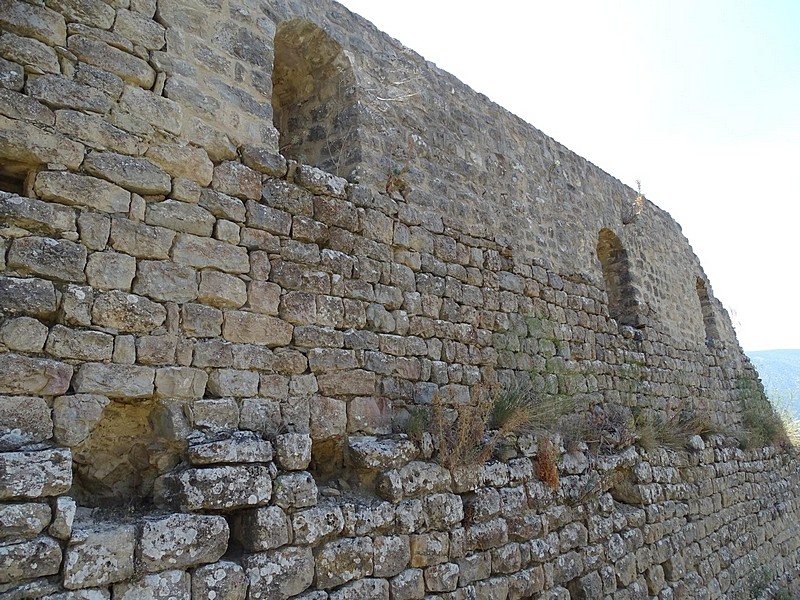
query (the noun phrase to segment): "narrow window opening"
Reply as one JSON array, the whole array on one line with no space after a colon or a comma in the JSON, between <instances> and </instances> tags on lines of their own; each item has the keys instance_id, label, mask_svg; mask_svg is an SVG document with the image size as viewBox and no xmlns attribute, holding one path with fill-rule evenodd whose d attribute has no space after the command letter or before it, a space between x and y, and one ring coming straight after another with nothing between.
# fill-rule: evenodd
<instances>
[{"instance_id":1,"label":"narrow window opening","mask_svg":"<svg viewBox=\"0 0 800 600\"><path fill-rule=\"evenodd\" d=\"M701 278L697 278L696 283L696 288L701 308L706 338L706 343L708 344L719 338L719 332L710 295L709 295L705 281Z\"/></svg>"},{"instance_id":2,"label":"narrow window opening","mask_svg":"<svg viewBox=\"0 0 800 600\"><path fill-rule=\"evenodd\" d=\"M621 324L638 327L641 323L638 313L638 305L635 292L631 279L628 255L619 238L610 229L602 229L599 234L597 249L597 255L601 264L609 305L609 314Z\"/></svg>"},{"instance_id":3,"label":"narrow window opening","mask_svg":"<svg viewBox=\"0 0 800 600\"><path fill-rule=\"evenodd\" d=\"M280 134L280 151L288 158L317 167L342 177L350 178L354 168L361 160L357 134L357 100L355 80L351 64L341 47L316 25L302 20L294 20L280 26L275 37L275 53L273 75L273 95L274 123Z\"/></svg>"}]
</instances>

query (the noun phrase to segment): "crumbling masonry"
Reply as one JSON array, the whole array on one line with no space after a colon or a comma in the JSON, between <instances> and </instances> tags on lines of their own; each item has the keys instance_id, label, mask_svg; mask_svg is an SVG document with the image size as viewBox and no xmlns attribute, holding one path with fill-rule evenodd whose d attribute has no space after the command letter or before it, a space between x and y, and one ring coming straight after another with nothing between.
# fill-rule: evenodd
<instances>
[{"instance_id":1,"label":"crumbling masonry","mask_svg":"<svg viewBox=\"0 0 800 600\"><path fill-rule=\"evenodd\" d=\"M742 401L764 402L761 387L694 253L668 213L329 0L0 0L0 598L66 600L141 599L302 600L750 598L798 580L800 535L797 458L776 446L741 451L729 435L742 427ZM578 415L644 414L667 419L683 411L706 415L719 434L691 437L687 449L643 448L632 439L604 453L584 442L553 437L559 477L544 482L536 435L517 435L487 463L444 469L429 434L409 438L407 423L438 398L451 419L490 387L530 389L548 403L570 398Z\"/></svg>"}]
</instances>

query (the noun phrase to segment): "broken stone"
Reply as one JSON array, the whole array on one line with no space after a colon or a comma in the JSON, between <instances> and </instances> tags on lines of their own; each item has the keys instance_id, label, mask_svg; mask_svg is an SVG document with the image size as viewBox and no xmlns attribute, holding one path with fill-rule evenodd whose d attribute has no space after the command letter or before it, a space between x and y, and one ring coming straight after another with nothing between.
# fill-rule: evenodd
<instances>
[{"instance_id":1,"label":"broken stone","mask_svg":"<svg viewBox=\"0 0 800 600\"><path fill-rule=\"evenodd\" d=\"M150 226L123 218L113 218L110 233L110 243L115 250L129 254L138 258L149 259L167 259L176 233L164 228Z\"/></svg>"},{"instance_id":2,"label":"broken stone","mask_svg":"<svg viewBox=\"0 0 800 600\"><path fill-rule=\"evenodd\" d=\"M182 124L182 110L179 104L168 98L155 94L148 89L142 89L136 86L126 85L120 100L120 108L158 129L177 135L181 132Z\"/></svg>"},{"instance_id":3,"label":"broken stone","mask_svg":"<svg viewBox=\"0 0 800 600\"><path fill-rule=\"evenodd\" d=\"M247 199L258 200L261 196L261 177L259 173L240 163L233 161L228 161L219 165L214 168L212 186L214 190L232 196Z\"/></svg>"},{"instance_id":4,"label":"broken stone","mask_svg":"<svg viewBox=\"0 0 800 600\"><path fill-rule=\"evenodd\" d=\"M298 168L296 174L295 182L315 194L330 196L343 199L347 198L346 190L347 182L344 178L338 177L312 166L301 164Z\"/></svg>"},{"instance_id":5,"label":"broken stone","mask_svg":"<svg viewBox=\"0 0 800 600\"><path fill-rule=\"evenodd\" d=\"M290 345L293 329L292 325L279 318L248 312L231 310L224 313L223 335L225 339L231 342L247 344L259 344L271 347Z\"/></svg>"},{"instance_id":6,"label":"broken stone","mask_svg":"<svg viewBox=\"0 0 800 600\"><path fill-rule=\"evenodd\" d=\"M215 271L202 271L201 276L198 301L220 308L239 308L247 302L247 287L244 281L238 277Z\"/></svg>"},{"instance_id":7,"label":"broken stone","mask_svg":"<svg viewBox=\"0 0 800 600\"><path fill-rule=\"evenodd\" d=\"M54 109L63 108L84 111L89 111L104 114L110 110L111 104L107 96L91 87L58 75L44 75L29 78L27 86L28 94Z\"/></svg>"},{"instance_id":8,"label":"broken stone","mask_svg":"<svg viewBox=\"0 0 800 600\"><path fill-rule=\"evenodd\" d=\"M311 585L314 577L314 558L310 548L288 548L278 550L249 555L243 559L243 566L250 583L249 600L266 600L274 598L288 598L301 593Z\"/></svg>"},{"instance_id":9,"label":"broken stone","mask_svg":"<svg viewBox=\"0 0 800 600\"><path fill-rule=\"evenodd\" d=\"M68 540L71 536L74 519L76 515L77 507L76 502L70 497L61 496L55 499L54 513L53 520L48 529L48 533L54 537L61 540Z\"/></svg>"},{"instance_id":10,"label":"broken stone","mask_svg":"<svg viewBox=\"0 0 800 600\"><path fill-rule=\"evenodd\" d=\"M185 181L189 180L204 187L210 184L213 173L213 164L209 159L206 151L195 146L187 145L163 144L154 144L149 147L144 155L174 178L181 178ZM198 201L200 192L199 187L194 194L195 198L194 203ZM173 195L177 186L180 180L176 180L173 186Z\"/></svg>"},{"instance_id":11,"label":"broken stone","mask_svg":"<svg viewBox=\"0 0 800 600\"><path fill-rule=\"evenodd\" d=\"M44 199L62 204L83 206L104 212L115 213L128 213L131 197L130 192L110 182L93 177L66 172L54 171L43 171L38 174L34 183L34 188L38 196Z\"/></svg>"},{"instance_id":12,"label":"broken stone","mask_svg":"<svg viewBox=\"0 0 800 600\"><path fill-rule=\"evenodd\" d=\"M64 17L55 11L40 5L33 5L25 3L19 3L12 0L1 0L0 5L0 25L4 29L25 37L31 37L51 46L66 44L66 26Z\"/></svg>"}]
</instances>

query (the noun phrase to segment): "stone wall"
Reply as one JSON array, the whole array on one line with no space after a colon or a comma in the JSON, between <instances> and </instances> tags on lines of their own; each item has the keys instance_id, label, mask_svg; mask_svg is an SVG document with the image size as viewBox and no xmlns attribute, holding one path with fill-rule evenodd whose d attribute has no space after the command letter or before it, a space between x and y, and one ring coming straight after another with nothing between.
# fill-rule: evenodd
<instances>
[{"instance_id":1,"label":"stone wall","mask_svg":"<svg viewBox=\"0 0 800 600\"><path fill-rule=\"evenodd\" d=\"M797 461L789 451L733 449L730 435L694 436L687 450L644 449L630 438L611 449L553 435L556 473L547 478L541 437L520 434L487 463L443 469L430 436L405 436L409 417L439 401L452 420L493 387L530 389L547 405L570 399L579 418L603 419L627 410L667 420L684 410L705 416L728 435L742 426L742 401L764 402L756 374L738 347L732 326L677 224L655 205L331 2L219 0L0 0L0 595L5 598L96 599L109 598L360 598L736 598L798 579Z\"/></svg>"}]
</instances>

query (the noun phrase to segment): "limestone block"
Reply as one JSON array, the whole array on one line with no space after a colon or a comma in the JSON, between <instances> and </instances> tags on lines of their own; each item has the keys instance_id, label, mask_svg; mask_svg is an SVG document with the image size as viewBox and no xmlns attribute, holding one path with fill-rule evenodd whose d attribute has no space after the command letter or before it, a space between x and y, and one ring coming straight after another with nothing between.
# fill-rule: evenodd
<instances>
[{"instance_id":1,"label":"limestone block","mask_svg":"<svg viewBox=\"0 0 800 600\"><path fill-rule=\"evenodd\" d=\"M87 146L96 150L106 150L123 154L133 155L138 154L141 143L137 137L113 125L100 116L71 110L57 110L55 116L55 125L58 132L83 143Z\"/></svg>"},{"instance_id":2,"label":"limestone block","mask_svg":"<svg viewBox=\"0 0 800 600\"><path fill-rule=\"evenodd\" d=\"M43 597L39 600L111 600L111 592L105 589L95 588L91 589L78 590L52 594Z\"/></svg>"},{"instance_id":3,"label":"limestone block","mask_svg":"<svg viewBox=\"0 0 800 600\"><path fill-rule=\"evenodd\" d=\"M159 226L176 231L204 236L211 236L213 229L216 220L211 213L196 205L173 200L165 200L164 202L148 204L145 221L149 225Z\"/></svg>"},{"instance_id":4,"label":"limestone block","mask_svg":"<svg viewBox=\"0 0 800 600\"><path fill-rule=\"evenodd\" d=\"M348 436L347 446L348 450L348 459L355 468L373 470L385 470L402 467L417 457L418 451L415 444L410 440L404 437L390 438L377 438L373 436Z\"/></svg>"},{"instance_id":5,"label":"limestone block","mask_svg":"<svg viewBox=\"0 0 800 600\"><path fill-rule=\"evenodd\" d=\"M221 339L212 339L196 342L194 346L194 352L192 364L197 367L203 368L208 367L223 368L230 367L233 361L232 348L230 344Z\"/></svg>"},{"instance_id":6,"label":"limestone block","mask_svg":"<svg viewBox=\"0 0 800 600\"><path fill-rule=\"evenodd\" d=\"M462 501L462 497L458 495L449 493L438 493L423 497L423 506L426 525L431 529L448 530L459 525L465 517L465 507Z\"/></svg>"},{"instance_id":7,"label":"limestone block","mask_svg":"<svg viewBox=\"0 0 800 600\"><path fill-rule=\"evenodd\" d=\"M311 451L312 443L311 438L308 434L300 433L287 433L276 436L275 443L276 460L282 469L294 471L299 471L308 467L311 459Z\"/></svg>"},{"instance_id":8,"label":"limestone block","mask_svg":"<svg viewBox=\"0 0 800 600\"><path fill-rule=\"evenodd\" d=\"M398 533L413 533L419 531L425 526L422 502L420 499L413 499L401 501L402 497L402 489L398 481L398 487L400 487L399 497L393 501L397 502L395 510L396 528ZM389 473L397 474L396 470Z\"/></svg>"},{"instance_id":9,"label":"limestone block","mask_svg":"<svg viewBox=\"0 0 800 600\"><path fill-rule=\"evenodd\" d=\"M121 364L85 363L80 366L72 384L78 394L93 394L105 396L112 398L145 398L153 395L155 370L149 367Z\"/></svg>"},{"instance_id":10,"label":"limestone block","mask_svg":"<svg viewBox=\"0 0 800 600\"><path fill-rule=\"evenodd\" d=\"M0 506L0 540L7 538L29 538L39 535L48 525L51 518L51 510L49 505L42 503L23 503L4 505Z\"/></svg>"},{"instance_id":11,"label":"limestone block","mask_svg":"<svg viewBox=\"0 0 800 600\"><path fill-rule=\"evenodd\" d=\"M19 581L41 577L58 573L61 563L62 555L61 548L57 541L45 536L41 536L32 540L18 541L7 543L0 543L0 583Z\"/></svg>"},{"instance_id":12,"label":"limestone block","mask_svg":"<svg viewBox=\"0 0 800 600\"><path fill-rule=\"evenodd\" d=\"M315 395L310 398L309 404L310 412L310 428L311 438L316 441L320 441L341 436L345 433L347 421L347 405L344 401L319 395Z\"/></svg>"},{"instance_id":13,"label":"limestone block","mask_svg":"<svg viewBox=\"0 0 800 600\"><path fill-rule=\"evenodd\" d=\"M199 204L211 212L215 217L241 223L245 221L246 211L244 203L239 199L217 191L208 189L202 189L200 196Z\"/></svg>"},{"instance_id":14,"label":"limestone block","mask_svg":"<svg viewBox=\"0 0 800 600\"><path fill-rule=\"evenodd\" d=\"M384 397L367 396L353 398L348 405L348 422L347 427L349 432L363 432L369 434L386 434L391 433L392 427L393 410L391 401Z\"/></svg>"},{"instance_id":15,"label":"limestone block","mask_svg":"<svg viewBox=\"0 0 800 600\"><path fill-rule=\"evenodd\" d=\"M107 216L89 212L82 212L78 218L78 225L81 243L91 250L101 251L105 249L109 238L111 221ZM87 279L92 280L92 275L87 273ZM135 275L135 263L133 266L133 272ZM90 259L88 264L91 263L92 255L90 255Z\"/></svg>"},{"instance_id":16,"label":"limestone block","mask_svg":"<svg viewBox=\"0 0 800 600\"><path fill-rule=\"evenodd\" d=\"M165 144L152 144L144 155L174 178L182 178L186 181L190 180L204 187L210 184L213 174L213 165L204 149L189 145ZM195 205L199 199L199 187L196 191L197 197Z\"/></svg>"},{"instance_id":17,"label":"limestone block","mask_svg":"<svg viewBox=\"0 0 800 600\"><path fill-rule=\"evenodd\" d=\"M139 364L148 365L165 365L175 363L178 338L172 335L154 335L150 336L141 336L136 339L136 359Z\"/></svg>"},{"instance_id":18,"label":"limestone block","mask_svg":"<svg viewBox=\"0 0 800 600\"><path fill-rule=\"evenodd\" d=\"M6 30L11 31L21 36L34 38L48 45L53 46L66 44L66 26L64 17L57 12L44 7L18 2L14 0L1 0L0 5L0 27Z\"/></svg>"},{"instance_id":19,"label":"limestone block","mask_svg":"<svg viewBox=\"0 0 800 600\"><path fill-rule=\"evenodd\" d=\"M7 263L8 267L23 272L63 281L81 282L85 281L84 269L86 265L87 253L86 248L71 241L46 237L32 236L14 239L8 252Z\"/></svg>"},{"instance_id":20,"label":"limestone block","mask_svg":"<svg viewBox=\"0 0 800 600\"><path fill-rule=\"evenodd\" d=\"M311 585L314 577L314 557L310 548L305 547L289 548L247 555L242 562L250 584L248 600L270 600L274 598L285 599L301 593Z\"/></svg>"},{"instance_id":21,"label":"limestone block","mask_svg":"<svg viewBox=\"0 0 800 600\"><path fill-rule=\"evenodd\" d=\"M208 376L204 370L188 367L164 367L156 370L155 385L157 396L168 398L202 398L205 393Z\"/></svg>"},{"instance_id":22,"label":"limestone block","mask_svg":"<svg viewBox=\"0 0 800 600\"><path fill-rule=\"evenodd\" d=\"M48 533L54 537L61 540L68 540L71 536L75 515L76 517L77 506L76 502L70 497L62 496L55 499L54 513L53 520L48 529Z\"/></svg>"},{"instance_id":23,"label":"limestone block","mask_svg":"<svg viewBox=\"0 0 800 600\"><path fill-rule=\"evenodd\" d=\"M24 85L24 70L22 66L16 63L0 58L0 113L4 114L12 118L22 118L18 113L12 113L6 100L12 94L7 94L6 90L13 92L18 92L22 90Z\"/></svg>"},{"instance_id":24,"label":"limestone block","mask_svg":"<svg viewBox=\"0 0 800 600\"><path fill-rule=\"evenodd\" d=\"M55 289L52 282L36 278L23 278L0 276L0 314L6 315L24 313L32 317L47 318L52 317L56 309L56 302Z\"/></svg>"},{"instance_id":25,"label":"limestone block","mask_svg":"<svg viewBox=\"0 0 800 600\"><path fill-rule=\"evenodd\" d=\"M191 579L192 600L208 600L212 598L216 600L245 600L247 588L247 578L242 567L233 562L222 561L199 567L192 572Z\"/></svg>"},{"instance_id":26,"label":"limestone block","mask_svg":"<svg viewBox=\"0 0 800 600\"><path fill-rule=\"evenodd\" d=\"M0 472L4 473L4 477L0 484L0 500L17 499L29 499L60 495L68 491L72 483L72 455L68 449L52 449L47 450L5 453L0 454Z\"/></svg>"},{"instance_id":27,"label":"limestone block","mask_svg":"<svg viewBox=\"0 0 800 600\"><path fill-rule=\"evenodd\" d=\"M172 257L176 262L197 268L213 268L230 273L247 273L250 269L248 255L245 248L208 238L199 237L189 234L179 234L176 242L172 251Z\"/></svg>"},{"instance_id":28,"label":"limestone block","mask_svg":"<svg viewBox=\"0 0 800 600\"><path fill-rule=\"evenodd\" d=\"M283 346L287 345L291 342L293 329L292 325L276 317L241 311L226 311L224 315L223 336L228 341L237 343L265 345L270 347Z\"/></svg>"},{"instance_id":29,"label":"limestone block","mask_svg":"<svg viewBox=\"0 0 800 600\"><path fill-rule=\"evenodd\" d=\"M261 196L261 175L257 172L242 164L234 161L226 161L215 167L213 175L212 186L214 190L228 195L245 199L258 200Z\"/></svg>"},{"instance_id":30,"label":"limestone block","mask_svg":"<svg viewBox=\"0 0 800 600\"><path fill-rule=\"evenodd\" d=\"M285 158L279 154L272 153L266 148L257 146L247 145L241 149L243 162L247 167L276 178L282 178L286 175L287 169L287 164Z\"/></svg>"},{"instance_id":31,"label":"limestone block","mask_svg":"<svg viewBox=\"0 0 800 600\"><path fill-rule=\"evenodd\" d=\"M465 528L465 547L468 551L476 549L487 550L504 544L508 542L508 527L506 521L500 517L486 522L473 524Z\"/></svg>"},{"instance_id":32,"label":"limestone block","mask_svg":"<svg viewBox=\"0 0 800 600\"><path fill-rule=\"evenodd\" d=\"M118 583L113 586L113 598L123 600L190 600L190 573L178 570L169 570L158 573L149 574L140 579L129 582Z\"/></svg>"},{"instance_id":33,"label":"limestone block","mask_svg":"<svg viewBox=\"0 0 800 600\"><path fill-rule=\"evenodd\" d=\"M333 175L315 167L301 164L298 168L296 174L295 182L306 189L315 194L334 197L343 199L347 199L347 180Z\"/></svg>"},{"instance_id":34,"label":"limestone block","mask_svg":"<svg viewBox=\"0 0 800 600\"><path fill-rule=\"evenodd\" d=\"M165 45L165 31L164 27L155 21L131 10L118 9L116 19L114 23L114 31L127 38L150 50L159 50Z\"/></svg>"},{"instance_id":35,"label":"limestone block","mask_svg":"<svg viewBox=\"0 0 800 600\"><path fill-rule=\"evenodd\" d=\"M129 255L113 252L98 252L90 255L87 264L86 273L89 284L96 289L104 290L117 289L129 292L131 284L136 273L136 259Z\"/></svg>"},{"instance_id":36,"label":"limestone block","mask_svg":"<svg viewBox=\"0 0 800 600\"><path fill-rule=\"evenodd\" d=\"M182 306L181 311L181 323L184 334L190 337L215 337L220 336L222 331L223 315L222 311L202 304L187 303Z\"/></svg>"},{"instance_id":37,"label":"limestone block","mask_svg":"<svg viewBox=\"0 0 800 600\"><path fill-rule=\"evenodd\" d=\"M440 492L444 492L449 491L451 483L450 473L445 469L437 464L418 461L412 461L398 470L403 492L406 497L415 497Z\"/></svg>"},{"instance_id":38,"label":"limestone block","mask_svg":"<svg viewBox=\"0 0 800 600\"><path fill-rule=\"evenodd\" d=\"M48 234L58 234L77 231L74 210L34 199L0 193L0 216L6 224L12 224L30 231Z\"/></svg>"},{"instance_id":39,"label":"limestone block","mask_svg":"<svg viewBox=\"0 0 800 600\"><path fill-rule=\"evenodd\" d=\"M53 423L48 405L43 399L36 397L18 397L0 396L0 451L13 450L28 444L46 441L52 436L53 428Z\"/></svg>"},{"instance_id":40,"label":"limestone block","mask_svg":"<svg viewBox=\"0 0 800 600\"><path fill-rule=\"evenodd\" d=\"M278 315L281 290L280 286L274 283L263 281L251 281L248 286L248 306L252 311L263 314L272 315Z\"/></svg>"},{"instance_id":41,"label":"limestone block","mask_svg":"<svg viewBox=\"0 0 800 600\"><path fill-rule=\"evenodd\" d=\"M121 332L140 333L149 332L163 324L166 318L166 311L164 307L141 296L120 291L111 291L99 295L94 302L92 310L92 321L98 325L115 329Z\"/></svg>"},{"instance_id":42,"label":"limestone block","mask_svg":"<svg viewBox=\"0 0 800 600\"><path fill-rule=\"evenodd\" d=\"M390 535L388 536L379 536L375 537L373 542L374 550L374 567L373 576L378 577L388 578L398 575L409 565L410 559L410 544L409 537L405 535Z\"/></svg>"},{"instance_id":43,"label":"limestone block","mask_svg":"<svg viewBox=\"0 0 800 600\"><path fill-rule=\"evenodd\" d=\"M263 230L276 235L288 236L291 229L292 221L291 215L285 211L279 210L251 200L247 202L247 226Z\"/></svg>"},{"instance_id":44,"label":"limestone block","mask_svg":"<svg viewBox=\"0 0 800 600\"><path fill-rule=\"evenodd\" d=\"M48 332L47 327L39 321L31 317L17 317L5 321L0 327L0 342L12 351L37 353L42 351Z\"/></svg>"},{"instance_id":45,"label":"limestone block","mask_svg":"<svg viewBox=\"0 0 800 600\"><path fill-rule=\"evenodd\" d=\"M226 396L241 397L254 396L258 394L259 380L259 373L252 371L246 371L231 369L221 369L212 371L208 381L208 390L213 394L217 396Z\"/></svg>"},{"instance_id":46,"label":"limestone block","mask_svg":"<svg viewBox=\"0 0 800 600\"><path fill-rule=\"evenodd\" d=\"M330 541L319 547L316 553L315 583L317 587L326 589L338 586L351 581L371 576L373 571L373 540L368 537L359 537Z\"/></svg>"},{"instance_id":47,"label":"limestone block","mask_svg":"<svg viewBox=\"0 0 800 600\"><path fill-rule=\"evenodd\" d=\"M54 122L55 116L52 110L40 102L26 95L10 90L3 89L0 83L0 114L4 115L14 120L20 120L27 121L33 124L48 126L52 126ZM14 65L0 58L0 80L2 80L3 74L3 65Z\"/></svg>"},{"instance_id":48,"label":"limestone block","mask_svg":"<svg viewBox=\"0 0 800 600\"><path fill-rule=\"evenodd\" d=\"M169 259L169 252L176 234L172 231L159 227L153 227L124 218L113 218L111 223L110 244L115 250L145 259Z\"/></svg>"},{"instance_id":49,"label":"limestone block","mask_svg":"<svg viewBox=\"0 0 800 600\"><path fill-rule=\"evenodd\" d=\"M43 199L64 204L83 206L105 212L128 212L131 198L129 192L112 183L93 177L66 172L54 171L42 171L37 175L34 185L35 192Z\"/></svg>"},{"instance_id":50,"label":"limestone block","mask_svg":"<svg viewBox=\"0 0 800 600\"><path fill-rule=\"evenodd\" d=\"M159 261L139 260L137 275L133 288L134 292L159 301L182 303L192 301L197 297L198 289L196 273L192 268L166 261Z\"/></svg>"},{"instance_id":51,"label":"limestone block","mask_svg":"<svg viewBox=\"0 0 800 600\"><path fill-rule=\"evenodd\" d=\"M89 64L106 70L117 75L126 81L145 89L150 89L155 81L155 72L151 66L143 60L98 40L79 35L69 37L68 47L80 60Z\"/></svg>"},{"instance_id":52,"label":"limestone block","mask_svg":"<svg viewBox=\"0 0 800 600\"><path fill-rule=\"evenodd\" d=\"M247 287L244 281L237 277L215 271L202 271L198 299L203 303L222 308L239 308L247 302Z\"/></svg>"},{"instance_id":53,"label":"limestone block","mask_svg":"<svg viewBox=\"0 0 800 600\"><path fill-rule=\"evenodd\" d=\"M492 572L491 554L488 552L476 552L468 555L458 560L459 570L459 585L462 587L476 581L488 578Z\"/></svg>"},{"instance_id":54,"label":"limestone block","mask_svg":"<svg viewBox=\"0 0 800 600\"><path fill-rule=\"evenodd\" d=\"M68 389L73 371L73 366L47 359L30 358L12 353L1 353L0 358L0 394L53 396L63 394Z\"/></svg>"},{"instance_id":55,"label":"limestone block","mask_svg":"<svg viewBox=\"0 0 800 600\"><path fill-rule=\"evenodd\" d=\"M296 512L292 516L293 545L316 545L339 534L344 526L344 520L341 509L336 505L330 506L319 506Z\"/></svg>"},{"instance_id":56,"label":"limestone block","mask_svg":"<svg viewBox=\"0 0 800 600\"><path fill-rule=\"evenodd\" d=\"M61 306L60 321L69 325L86 326L91 325L91 311L94 299L94 294L92 288L88 286L78 286L73 284L69 284L62 290L62 301Z\"/></svg>"},{"instance_id":57,"label":"limestone block","mask_svg":"<svg viewBox=\"0 0 800 600\"><path fill-rule=\"evenodd\" d=\"M224 463L267 463L271 461L273 456L271 443L251 431L234 431L229 434L221 435L208 435L194 436L189 440L188 455L191 462L194 466Z\"/></svg>"},{"instance_id":58,"label":"limestone block","mask_svg":"<svg viewBox=\"0 0 800 600\"><path fill-rule=\"evenodd\" d=\"M262 251L275 253L280 252L280 239L279 237L265 231L248 227L241 227L239 238L239 243L251 250L255 251L259 250Z\"/></svg>"},{"instance_id":59,"label":"limestone block","mask_svg":"<svg viewBox=\"0 0 800 600\"><path fill-rule=\"evenodd\" d=\"M171 180L168 174L148 159L123 155L110 152L100 152L96 151L89 154L84 161L83 167L89 174L102 178L130 191L146 195L156 195L169 193L171 186Z\"/></svg>"},{"instance_id":60,"label":"limestone block","mask_svg":"<svg viewBox=\"0 0 800 600\"><path fill-rule=\"evenodd\" d=\"M449 554L449 538L447 533L443 532L431 532L429 533L412 535L410 538L410 548L411 554L410 565L413 567L425 567L447 562Z\"/></svg>"},{"instance_id":61,"label":"limestone block","mask_svg":"<svg viewBox=\"0 0 800 600\"><path fill-rule=\"evenodd\" d=\"M289 519L284 511L279 506L270 506L242 511L234 522L234 536L241 543L245 550L253 552L261 552L277 548L287 544L290 539Z\"/></svg>"},{"instance_id":62,"label":"limestone block","mask_svg":"<svg viewBox=\"0 0 800 600\"><path fill-rule=\"evenodd\" d=\"M164 517L156 517L145 519L142 526L140 538L137 547L137 556L148 573L168 569L187 569L198 565L217 561L226 550L229 536L228 524L224 517L207 515L172 514Z\"/></svg>"},{"instance_id":63,"label":"limestone block","mask_svg":"<svg viewBox=\"0 0 800 600\"><path fill-rule=\"evenodd\" d=\"M330 592L328 595L328 600L359 600L363 599L378 600L389 600L390 587L388 581L381 579L365 578L347 584L336 590Z\"/></svg>"},{"instance_id":64,"label":"limestone block","mask_svg":"<svg viewBox=\"0 0 800 600\"><path fill-rule=\"evenodd\" d=\"M390 580L390 591L392 600L423 600L425 593L425 588L423 570L416 568L411 568L405 570Z\"/></svg>"},{"instance_id":65,"label":"limestone block","mask_svg":"<svg viewBox=\"0 0 800 600\"><path fill-rule=\"evenodd\" d=\"M473 492L464 496L464 512L470 522L484 522L498 515L500 511L500 494L494 487L486 487L477 489Z\"/></svg>"},{"instance_id":66,"label":"limestone block","mask_svg":"<svg viewBox=\"0 0 800 600\"><path fill-rule=\"evenodd\" d=\"M175 135L180 134L182 126L182 108L174 101L137 86L126 85L120 99L120 105L121 109L142 120L156 128Z\"/></svg>"},{"instance_id":67,"label":"limestone block","mask_svg":"<svg viewBox=\"0 0 800 600\"><path fill-rule=\"evenodd\" d=\"M358 211L351 203L342 201L335 198L323 196L315 196L313 200L314 208L314 217L316 220L331 226L338 227L345 230L355 232L359 231L359 224Z\"/></svg>"},{"instance_id":68,"label":"limestone block","mask_svg":"<svg viewBox=\"0 0 800 600\"><path fill-rule=\"evenodd\" d=\"M459 567L456 563L443 563L426 568L424 576L427 590L433 592L441 592L454 591L458 585Z\"/></svg>"},{"instance_id":69,"label":"limestone block","mask_svg":"<svg viewBox=\"0 0 800 600\"><path fill-rule=\"evenodd\" d=\"M394 505L388 502L372 502L368 503L358 502L341 505L345 522L344 529L344 536L366 535L389 530L394 523L396 515Z\"/></svg>"},{"instance_id":70,"label":"limestone block","mask_svg":"<svg viewBox=\"0 0 800 600\"><path fill-rule=\"evenodd\" d=\"M285 509L310 507L317 505L318 495L318 491L316 483L310 473L306 472L295 472L279 475L276 479L274 493L274 504Z\"/></svg>"},{"instance_id":71,"label":"limestone block","mask_svg":"<svg viewBox=\"0 0 800 600\"><path fill-rule=\"evenodd\" d=\"M232 398L224 398L216 399L212 398L208 399L197 400L192 403L192 419L194 427L198 429L214 431L236 429L239 424L239 407L236 401Z\"/></svg>"},{"instance_id":72,"label":"limestone block","mask_svg":"<svg viewBox=\"0 0 800 600\"><path fill-rule=\"evenodd\" d=\"M241 240L241 227L236 223L223 219L217 221L215 226L213 235L216 239L233 244L239 244Z\"/></svg>"},{"instance_id":73,"label":"limestone block","mask_svg":"<svg viewBox=\"0 0 800 600\"><path fill-rule=\"evenodd\" d=\"M69 396L58 396L53 403L53 436L56 442L67 447L74 447L86 439L102 418L103 412L110 401L104 396L88 394L77 394Z\"/></svg>"},{"instance_id":74,"label":"limestone block","mask_svg":"<svg viewBox=\"0 0 800 600\"><path fill-rule=\"evenodd\" d=\"M47 7L62 14L68 21L80 23L101 29L109 29L114 22L115 12L109 5L99 0L46 0Z\"/></svg>"},{"instance_id":75,"label":"limestone block","mask_svg":"<svg viewBox=\"0 0 800 600\"><path fill-rule=\"evenodd\" d=\"M29 95L54 109L62 108L83 111L89 111L103 114L108 112L111 107L111 103L107 96L91 87L66 78L59 75L43 75L36 77L30 77L27 84L27 90Z\"/></svg>"},{"instance_id":76,"label":"limestone block","mask_svg":"<svg viewBox=\"0 0 800 600\"><path fill-rule=\"evenodd\" d=\"M167 474L158 478L155 483L154 495L158 504L178 507L181 511L226 510L266 505L272 496L272 482L268 467L261 465L231 465L217 467L193 468Z\"/></svg>"},{"instance_id":77,"label":"limestone block","mask_svg":"<svg viewBox=\"0 0 800 600\"><path fill-rule=\"evenodd\" d=\"M33 165L42 165L52 163L64 165L69 169L77 169L83 161L84 155L84 146L65 137L57 134L48 133L29 123L0 116L0 158ZM15 5L26 3L17 3L12 0L4 0L10 1Z\"/></svg>"},{"instance_id":78,"label":"limestone block","mask_svg":"<svg viewBox=\"0 0 800 600\"><path fill-rule=\"evenodd\" d=\"M114 345L114 339L111 335L95 331L74 330L57 324L51 331L45 346L45 351L55 357L91 361L105 361L111 359Z\"/></svg>"},{"instance_id":79,"label":"limestone block","mask_svg":"<svg viewBox=\"0 0 800 600\"><path fill-rule=\"evenodd\" d=\"M328 396L347 395L365 396L374 394L376 387L376 376L374 372L357 369L355 370L332 373L325 373L318 376L318 382L321 393Z\"/></svg>"}]
</instances>

